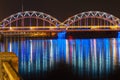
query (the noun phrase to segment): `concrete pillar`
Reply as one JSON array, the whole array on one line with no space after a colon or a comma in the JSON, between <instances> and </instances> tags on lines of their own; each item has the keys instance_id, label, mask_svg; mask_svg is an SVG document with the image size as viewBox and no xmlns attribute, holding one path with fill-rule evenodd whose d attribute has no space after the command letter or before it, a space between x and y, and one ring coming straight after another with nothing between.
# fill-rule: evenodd
<instances>
[{"instance_id":1,"label":"concrete pillar","mask_svg":"<svg viewBox=\"0 0 120 80\"><path fill-rule=\"evenodd\" d=\"M18 74L18 58L14 53L10 52L0 52L0 80L9 79L10 80L20 80L20 78ZM16 75L16 77L12 76L15 75ZM4 78L5 79L3 79L3 78Z\"/></svg>"}]
</instances>

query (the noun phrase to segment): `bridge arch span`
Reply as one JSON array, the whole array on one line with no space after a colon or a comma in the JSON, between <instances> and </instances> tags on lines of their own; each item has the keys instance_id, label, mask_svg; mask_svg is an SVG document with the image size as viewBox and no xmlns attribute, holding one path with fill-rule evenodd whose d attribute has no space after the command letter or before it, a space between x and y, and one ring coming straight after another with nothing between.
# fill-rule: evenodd
<instances>
[{"instance_id":1,"label":"bridge arch span","mask_svg":"<svg viewBox=\"0 0 120 80\"><path fill-rule=\"evenodd\" d=\"M38 26L39 22L37 20L43 20L43 24L45 24L45 22L49 23L50 25L57 26L61 23L60 21L50 15L47 14L42 12L32 11L25 11L23 12L19 12L15 14L11 15L8 17L2 20L0 24L1 27L5 27L8 26L6 27L12 26L12 22L13 23L17 24L15 25L18 26L18 21L21 20L21 26L24 26L24 19L35 19L34 22L36 20L36 26ZM23 19L23 24L22 22Z\"/></svg>"},{"instance_id":2,"label":"bridge arch span","mask_svg":"<svg viewBox=\"0 0 120 80\"><path fill-rule=\"evenodd\" d=\"M82 21L84 19L88 20L87 19L89 18L96 19L94 18L99 19L109 22L109 24L114 25L112 26L119 25L120 23L120 19L116 17L111 14L105 12L95 11L89 11L87 12L83 12L75 15L71 17L70 17L63 22L63 24L67 25L65 26L70 26L74 24L76 24L73 26L77 26L76 23L78 21ZM87 21L85 26L89 25L88 24L88 23ZM99 25L100 23L101 22L98 23ZM77 23L78 24L81 22ZM104 21L100 21L102 22ZM107 24L106 22L105 24ZM94 26L93 24L92 26ZM84 22L85 22L85 21L84 20ZM82 26L82 25L81 24L81 26Z\"/></svg>"}]
</instances>

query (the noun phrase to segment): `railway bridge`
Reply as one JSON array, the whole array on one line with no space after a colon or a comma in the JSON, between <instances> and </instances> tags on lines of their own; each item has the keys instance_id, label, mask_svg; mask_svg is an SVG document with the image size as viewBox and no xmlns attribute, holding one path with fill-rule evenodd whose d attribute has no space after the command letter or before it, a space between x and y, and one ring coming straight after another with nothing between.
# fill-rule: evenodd
<instances>
[{"instance_id":1,"label":"railway bridge","mask_svg":"<svg viewBox=\"0 0 120 80\"><path fill-rule=\"evenodd\" d=\"M117 34L120 30L120 19L111 14L105 12L95 11L91 11L79 13L75 15L70 17L63 22L61 22L55 18L50 15L47 14L42 12L34 11L25 11L23 12L19 12L15 14L11 15L8 17L4 19L0 22L0 34L4 36L17 36L34 37L43 37L58 36L58 33L62 33L63 32L67 34L68 35L70 35L74 34L74 36L77 35L87 35L83 33L93 34L91 36L94 34L97 35L98 33L100 34L105 33L110 35L111 34Z\"/></svg>"}]
</instances>

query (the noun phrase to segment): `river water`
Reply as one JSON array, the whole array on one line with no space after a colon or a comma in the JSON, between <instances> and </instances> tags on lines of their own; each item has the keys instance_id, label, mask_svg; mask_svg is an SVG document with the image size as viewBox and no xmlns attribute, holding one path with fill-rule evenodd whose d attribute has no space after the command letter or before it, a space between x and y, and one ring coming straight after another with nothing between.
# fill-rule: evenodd
<instances>
[{"instance_id":1,"label":"river water","mask_svg":"<svg viewBox=\"0 0 120 80\"><path fill-rule=\"evenodd\" d=\"M81 79L91 80L115 80L115 78L119 78L120 68L119 70L120 64L120 38L107 38L87 39L49 39L31 38L4 38L4 40L0 42L0 51L2 52L6 51L10 52L14 52L19 58L19 72L23 79L26 80L49 80L53 79L58 80L58 79L65 80L77 80Z\"/></svg>"}]
</instances>

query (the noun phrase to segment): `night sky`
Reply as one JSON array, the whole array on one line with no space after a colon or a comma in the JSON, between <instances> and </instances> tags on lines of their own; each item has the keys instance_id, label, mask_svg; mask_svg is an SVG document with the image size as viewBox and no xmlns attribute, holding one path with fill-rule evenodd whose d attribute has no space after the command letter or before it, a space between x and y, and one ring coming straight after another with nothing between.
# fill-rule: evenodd
<instances>
[{"instance_id":1,"label":"night sky","mask_svg":"<svg viewBox=\"0 0 120 80\"><path fill-rule=\"evenodd\" d=\"M24 7L24 11L26 11L30 10L43 12L48 14L54 17L55 17L62 22L63 21L69 17L81 12L93 10L98 11L102 11L112 14L117 17L120 18L120 1L114 0L22 0L24 1L20 0L0 0L0 20L1 20L11 15L21 11L22 10L21 7L22 3L20 2L23 2Z\"/></svg>"}]
</instances>

